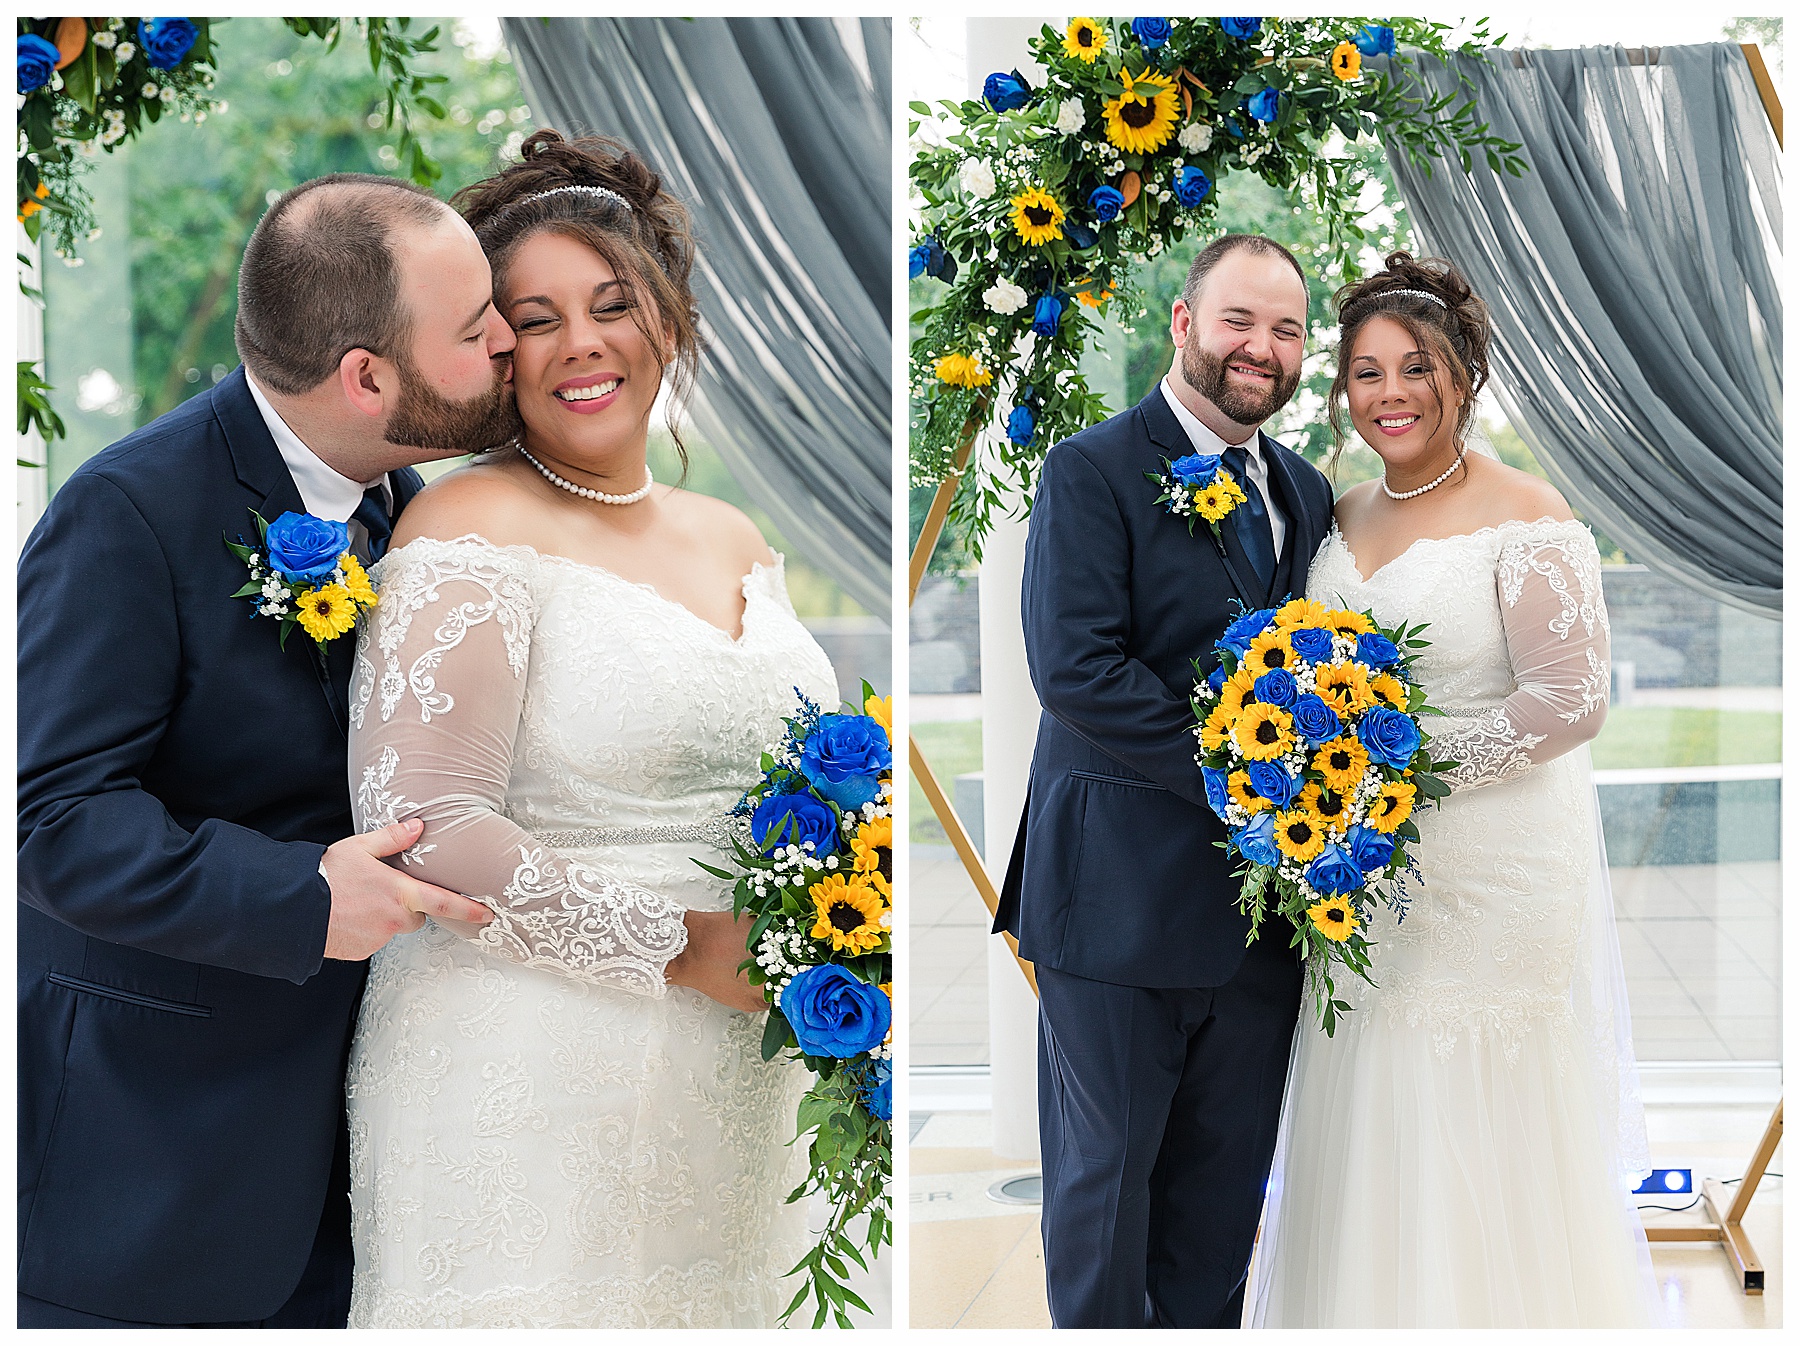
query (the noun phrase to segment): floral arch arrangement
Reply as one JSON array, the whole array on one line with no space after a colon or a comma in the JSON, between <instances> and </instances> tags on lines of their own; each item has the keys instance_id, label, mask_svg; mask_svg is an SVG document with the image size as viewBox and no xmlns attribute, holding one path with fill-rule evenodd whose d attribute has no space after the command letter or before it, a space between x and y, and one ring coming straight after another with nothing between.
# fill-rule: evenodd
<instances>
[{"instance_id":1,"label":"floral arch arrangement","mask_svg":"<svg viewBox=\"0 0 1800 1346\"><path fill-rule=\"evenodd\" d=\"M941 527L946 511L964 525L975 553L1004 494L1014 487L1029 500L1036 469L1050 445L1110 414L1078 370L1097 327L1091 315L1136 310L1129 267L1210 224L1220 182L1233 171L1251 171L1328 220L1334 261L1352 279L1363 231L1354 216L1361 180L1342 142L1382 136L1422 165L1452 150L1466 170L1477 152L1497 171L1521 172L1520 147L1489 133L1470 97L1422 98L1409 91L1405 74L1415 53L1449 56L1449 25L1413 19L1077 18L1060 32L1046 25L1029 46L1048 75L1038 89L1016 70L988 75L981 99L939 104L954 129L939 146L919 149L910 168L921 220L909 257L909 272L945 282L940 299L912 315L923 327L910 359L912 484L940 486L932 522ZM972 447L998 412L1005 427L971 474L967 472ZM1456 51L1473 52L1489 44L1483 22ZM933 109L915 101L912 112L930 118ZM928 523L925 552L937 536Z\"/></svg>"}]
</instances>

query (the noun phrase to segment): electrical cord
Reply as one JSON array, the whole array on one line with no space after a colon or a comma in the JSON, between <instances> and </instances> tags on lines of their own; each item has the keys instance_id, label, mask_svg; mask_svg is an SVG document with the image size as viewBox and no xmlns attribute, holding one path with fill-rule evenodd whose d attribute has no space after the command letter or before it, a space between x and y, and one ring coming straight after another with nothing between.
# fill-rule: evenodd
<instances>
[{"instance_id":1,"label":"electrical cord","mask_svg":"<svg viewBox=\"0 0 1800 1346\"><path fill-rule=\"evenodd\" d=\"M1640 1211L1646 1210L1679 1213L1693 1209L1700 1202L1702 1194L1697 1190L1691 1202L1681 1206L1672 1206L1656 1204L1640 1203L1636 1208ZM1776 1172L1764 1172L1763 1179L1779 1179L1784 1175ZM1723 1180L1721 1185L1734 1185L1743 1182L1741 1177Z\"/></svg>"}]
</instances>

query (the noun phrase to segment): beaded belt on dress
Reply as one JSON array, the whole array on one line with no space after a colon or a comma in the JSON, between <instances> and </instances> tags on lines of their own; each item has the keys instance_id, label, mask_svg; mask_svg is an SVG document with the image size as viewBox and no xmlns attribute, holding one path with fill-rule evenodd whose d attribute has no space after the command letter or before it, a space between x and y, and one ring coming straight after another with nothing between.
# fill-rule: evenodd
<instances>
[{"instance_id":1,"label":"beaded belt on dress","mask_svg":"<svg viewBox=\"0 0 1800 1346\"><path fill-rule=\"evenodd\" d=\"M702 842L728 852L735 836L748 842L748 829L742 822L726 817L717 817L699 823L650 826L536 831L531 834L535 839L558 849L582 849L598 847Z\"/></svg>"}]
</instances>

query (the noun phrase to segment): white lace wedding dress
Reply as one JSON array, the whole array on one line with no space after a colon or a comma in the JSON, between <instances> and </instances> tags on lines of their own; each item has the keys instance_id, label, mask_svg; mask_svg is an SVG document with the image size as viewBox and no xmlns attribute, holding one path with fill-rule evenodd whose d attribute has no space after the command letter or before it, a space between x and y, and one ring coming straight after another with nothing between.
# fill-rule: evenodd
<instances>
[{"instance_id":1,"label":"white lace wedding dress","mask_svg":"<svg viewBox=\"0 0 1800 1346\"><path fill-rule=\"evenodd\" d=\"M648 588L591 565L474 537L410 542L372 569L381 598L360 644L352 697L351 780L359 829L422 815L427 830L404 858L407 873L479 898L500 913L475 939L434 923L391 942L373 958L348 1072L355 1272L351 1326L771 1326L794 1289L781 1279L806 1246L803 1204L783 1204L803 1172L803 1155L789 1145L805 1072L760 1058L764 1016L736 1013L693 991L664 985L663 965L685 945L684 909L728 910L730 889L693 862L724 863L707 837L758 774L760 756L796 708L796 686L829 709L838 701L833 670L788 603L780 564L745 576L742 634L736 639Z\"/></svg>"},{"instance_id":2,"label":"white lace wedding dress","mask_svg":"<svg viewBox=\"0 0 1800 1346\"><path fill-rule=\"evenodd\" d=\"M1447 718L1425 717L1435 758L1458 760L1448 800L1421 814L1411 908L1403 922L1384 908L1371 923L1373 988L1352 975L1335 980L1353 1008L1328 1039L1308 999L1302 1011L1250 1299L1257 1327L1626 1327L1655 1321L1654 1280L1625 1175L1648 1161L1587 743L1603 721L1609 688L1608 631L1597 551L1582 524L1541 519L1419 542L1365 581L1335 525L1311 567L1308 596L1373 614L1384 624L1430 622L1416 674Z\"/></svg>"}]
</instances>

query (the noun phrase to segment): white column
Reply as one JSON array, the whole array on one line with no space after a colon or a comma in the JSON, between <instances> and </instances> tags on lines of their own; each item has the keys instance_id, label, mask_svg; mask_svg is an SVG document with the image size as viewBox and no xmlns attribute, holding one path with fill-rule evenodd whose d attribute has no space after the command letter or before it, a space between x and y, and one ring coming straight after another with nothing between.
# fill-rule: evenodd
<instances>
[{"instance_id":1,"label":"white column","mask_svg":"<svg viewBox=\"0 0 1800 1346\"><path fill-rule=\"evenodd\" d=\"M1040 710L1026 665L1020 613L1020 600L1026 524L1001 520L985 540L979 578L983 728L984 830L987 865L997 884L1004 873L1021 813ZM1004 939L990 938L988 964L993 1146L996 1155L1031 1162L1038 1161L1036 1061L1036 1000ZM1036 18L970 19L967 24L967 74L971 96L979 98L988 73L1017 69L1035 84L1044 77L1025 46L1046 20Z\"/></svg>"}]
</instances>

